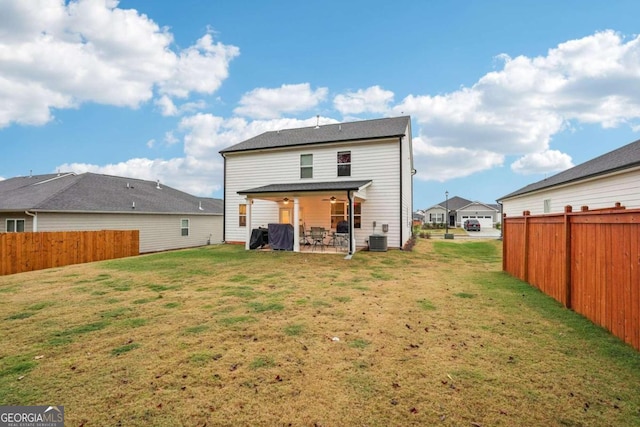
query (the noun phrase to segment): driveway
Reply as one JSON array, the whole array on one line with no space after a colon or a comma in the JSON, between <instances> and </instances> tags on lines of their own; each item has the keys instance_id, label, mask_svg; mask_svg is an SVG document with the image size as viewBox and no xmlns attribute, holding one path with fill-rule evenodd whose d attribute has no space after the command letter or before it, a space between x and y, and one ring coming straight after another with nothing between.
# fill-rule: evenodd
<instances>
[{"instance_id":1,"label":"driveway","mask_svg":"<svg viewBox=\"0 0 640 427\"><path fill-rule=\"evenodd\" d=\"M496 239L500 237L501 237L501 230L494 228L480 228L482 229L478 232L472 231L466 232L469 237L476 238Z\"/></svg>"},{"instance_id":2,"label":"driveway","mask_svg":"<svg viewBox=\"0 0 640 427\"><path fill-rule=\"evenodd\" d=\"M471 239L475 238L484 239L497 239L501 237L501 230L493 228L481 228L481 231L477 232L476 231L470 232L464 231L463 230L464 234L455 233L454 239ZM444 239L444 233L434 233L431 238L438 239Z\"/></svg>"}]
</instances>

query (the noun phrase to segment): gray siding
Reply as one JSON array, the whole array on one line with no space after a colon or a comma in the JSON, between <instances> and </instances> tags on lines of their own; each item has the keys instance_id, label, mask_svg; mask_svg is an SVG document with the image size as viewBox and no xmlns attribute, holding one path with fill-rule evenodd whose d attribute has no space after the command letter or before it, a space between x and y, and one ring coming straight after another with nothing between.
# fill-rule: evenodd
<instances>
[{"instance_id":1,"label":"gray siding","mask_svg":"<svg viewBox=\"0 0 640 427\"><path fill-rule=\"evenodd\" d=\"M123 230L136 229L140 231L140 252L143 253L207 245L208 241L212 244L222 243L222 216L202 215L134 214L104 214L82 213L38 213L38 231L80 231L108 229L113 230ZM189 219L190 225L189 236L181 236L181 219Z\"/></svg>"}]
</instances>

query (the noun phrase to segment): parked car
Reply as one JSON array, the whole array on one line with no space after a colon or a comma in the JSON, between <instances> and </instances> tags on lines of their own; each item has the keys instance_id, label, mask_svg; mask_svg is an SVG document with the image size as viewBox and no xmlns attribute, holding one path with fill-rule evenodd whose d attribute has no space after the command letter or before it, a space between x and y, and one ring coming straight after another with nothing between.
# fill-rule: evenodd
<instances>
[{"instance_id":1,"label":"parked car","mask_svg":"<svg viewBox=\"0 0 640 427\"><path fill-rule=\"evenodd\" d=\"M476 219L469 219L464 221L464 229L467 231L480 231L481 227L480 222Z\"/></svg>"}]
</instances>

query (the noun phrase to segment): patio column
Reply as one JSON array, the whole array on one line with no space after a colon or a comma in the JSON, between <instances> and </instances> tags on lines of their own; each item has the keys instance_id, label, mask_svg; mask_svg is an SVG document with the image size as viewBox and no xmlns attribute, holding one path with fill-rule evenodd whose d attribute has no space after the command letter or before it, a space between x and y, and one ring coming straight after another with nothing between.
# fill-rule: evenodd
<instances>
[{"instance_id":1,"label":"patio column","mask_svg":"<svg viewBox=\"0 0 640 427\"><path fill-rule=\"evenodd\" d=\"M293 252L300 252L300 232L299 221L300 217L299 212L299 198L294 197L293 202L293 215L294 233L294 237Z\"/></svg>"},{"instance_id":2,"label":"patio column","mask_svg":"<svg viewBox=\"0 0 640 427\"><path fill-rule=\"evenodd\" d=\"M245 249L250 251L250 244L252 229L252 225L251 227L252 221L251 216L252 206L253 200L247 196L246 203L246 228Z\"/></svg>"},{"instance_id":3,"label":"patio column","mask_svg":"<svg viewBox=\"0 0 640 427\"><path fill-rule=\"evenodd\" d=\"M356 249L356 243L354 221L355 217L354 212L354 205L355 207L354 198L354 194L350 190L347 194L349 209L348 208L349 216L348 220L349 228L349 250L348 254L351 255L355 253Z\"/></svg>"}]
</instances>

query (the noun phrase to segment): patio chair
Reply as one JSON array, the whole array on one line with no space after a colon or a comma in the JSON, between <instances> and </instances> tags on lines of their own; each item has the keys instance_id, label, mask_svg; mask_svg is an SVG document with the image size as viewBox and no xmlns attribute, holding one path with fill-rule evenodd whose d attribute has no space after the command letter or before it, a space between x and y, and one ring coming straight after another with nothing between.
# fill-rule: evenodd
<instances>
[{"instance_id":1,"label":"patio chair","mask_svg":"<svg viewBox=\"0 0 640 427\"><path fill-rule=\"evenodd\" d=\"M306 231L304 224L299 225L299 234L300 244L303 245L311 245L311 243L309 240L310 236Z\"/></svg>"},{"instance_id":2,"label":"patio chair","mask_svg":"<svg viewBox=\"0 0 640 427\"><path fill-rule=\"evenodd\" d=\"M336 253L339 250L343 251L348 249L348 245L349 235L348 233L345 233L333 232L330 244L331 245L336 249Z\"/></svg>"},{"instance_id":3,"label":"patio chair","mask_svg":"<svg viewBox=\"0 0 640 427\"><path fill-rule=\"evenodd\" d=\"M348 222L343 220L336 223L336 231L332 235L331 244L336 248L336 252L338 249L343 250L347 250L348 246L349 233Z\"/></svg>"},{"instance_id":4,"label":"patio chair","mask_svg":"<svg viewBox=\"0 0 640 427\"><path fill-rule=\"evenodd\" d=\"M324 241L326 234L326 230L322 227L311 227L311 238L313 246L312 249L313 251L319 244L320 246L322 251L324 251L324 247L325 245Z\"/></svg>"}]
</instances>

